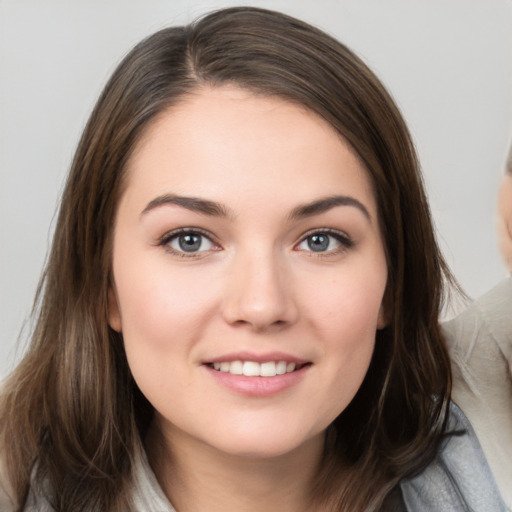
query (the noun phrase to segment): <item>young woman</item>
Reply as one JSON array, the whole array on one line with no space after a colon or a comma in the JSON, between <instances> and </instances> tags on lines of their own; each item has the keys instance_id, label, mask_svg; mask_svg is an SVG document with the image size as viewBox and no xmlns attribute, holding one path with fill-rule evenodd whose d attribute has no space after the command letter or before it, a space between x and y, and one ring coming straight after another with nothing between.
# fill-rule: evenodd
<instances>
[{"instance_id":1,"label":"young woman","mask_svg":"<svg viewBox=\"0 0 512 512\"><path fill-rule=\"evenodd\" d=\"M29 351L5 384L1 406L1 441L5 510L110 511L253 511L502 510L503 505L474 434L459 410L450 405L450 366L438 322L444 280L451 280L438 249L412 143L397 108L373 73L343 45L307 24L277 13L249 7L218 11L189 26L162 30L138 45L118 67L101 96L81 139L63 196L49 261L39 292L38 320Z\"/></svg>"}]
</instances>

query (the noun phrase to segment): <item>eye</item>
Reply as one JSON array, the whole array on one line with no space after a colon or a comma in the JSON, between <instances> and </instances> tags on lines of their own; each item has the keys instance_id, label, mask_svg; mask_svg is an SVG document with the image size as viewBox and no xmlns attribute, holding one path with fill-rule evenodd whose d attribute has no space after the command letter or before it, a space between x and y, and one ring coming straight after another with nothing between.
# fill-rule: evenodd
<instances>
[{"instance_id":1,"label":"eye","mask_svg":"<svg viewBox=\"0 0 512 512\"><path fill-rule=\"evenodd\" d=\"M345 235L336 231L325 230L323 231L316 231L304 237L297 246L297 249L303 251L319 253L337 253L352 246L352 241Z\"/></svg>"},{"instance_id":2,"label":"eye","mask_svg":"<svg viewBox=\"0 0 512 512\"><path fill-rule=\"evenodd\" d=\"M218 246L212 241L210 237L200 231L187 229L172 232L164 236L161 241L160 244L172 252L183 256L206 252L214 250L218 250Z\"/></svg>"}]
</instances>

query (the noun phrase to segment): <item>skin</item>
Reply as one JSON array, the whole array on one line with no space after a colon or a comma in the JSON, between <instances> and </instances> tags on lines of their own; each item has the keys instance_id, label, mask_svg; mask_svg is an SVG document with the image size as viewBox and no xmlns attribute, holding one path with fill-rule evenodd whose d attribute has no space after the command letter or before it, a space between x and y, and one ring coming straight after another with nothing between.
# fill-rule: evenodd
<instances>
[{"instance_id":1,"label":"skin","mask_svg":"<svg viewBox=\"0 0 512 512\"><path fill-rule=\"evenodd\" d=\"M113 259L113 287L110 293L110 326L123 334L128 361L136 382L157 412L147 440L148 458L166 495L180 512L205 510L306 511L308 491L320 460L326 428L354 397L367 371L374 347L376 330L386 325L382 303L387 277L385 253L378 222L376 202L369 175L351 148L325 121L309 111L279 99L257 96L233 86L200 89L160 116L147 131L129 162L126 188L120 202L115 225ZM292 384L274 393L258 395L224 385L206 362L235 352L265 357L277 351L307 362ZM196 252L183 253L176 230L195 227L202 245ZM324 234L329 244L320 251L313 251L311 233ZM344 196L344 201L322 202L323 208L302 208L331 196ZM175 196L212 201L198 211L196 203Z\"/></svg>"},{"instance_id":2,"label":"skin","mask_svg":"<svg viewBox=\"0 0 512 512\"><path fill-rule=\"evenodd\" d=\"M498 228L499 246L502 257L509 272L512 273L512 173L507 173L503 178L499 191L498 204Z\"/></svg>"}]
</instances>

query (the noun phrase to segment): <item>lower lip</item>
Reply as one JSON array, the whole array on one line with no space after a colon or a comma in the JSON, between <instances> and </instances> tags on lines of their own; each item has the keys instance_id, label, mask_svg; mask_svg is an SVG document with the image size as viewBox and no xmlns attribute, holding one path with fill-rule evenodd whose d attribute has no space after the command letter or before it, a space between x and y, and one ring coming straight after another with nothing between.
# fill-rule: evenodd
<instances>
[{"instance_id":1,"label":"lower lip","mask_svg":"<svg viewBox=\"0 0 512 512\"><path fill-rule=\"evenodd\" d=\"M242 375L234 375L227 372L222 372L205 365L204 367L217 382L226 387L242 395L253 397L268 397L282 392L298 384L306 375L311 365L307 364L298 370L281 375L277 375L273 377L250 377Z\"/></svg>"}]
</instances>

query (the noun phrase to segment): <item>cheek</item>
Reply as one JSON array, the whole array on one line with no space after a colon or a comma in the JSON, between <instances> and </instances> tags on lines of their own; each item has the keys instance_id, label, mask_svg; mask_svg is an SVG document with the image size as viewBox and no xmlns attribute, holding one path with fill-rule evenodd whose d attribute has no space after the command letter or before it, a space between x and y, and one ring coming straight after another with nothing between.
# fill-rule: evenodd
<instances>
[{"instance_id":1,"label":"cheek","mask_svg":"<svg viewBox=\"0 0 512 512\"><path fill-rule=\"evenodd\" d=\"M343 412L358 392L367 374L375 347L375 341L376 327L368 323L366 315L362 314L356 316L352 316L352 320L348 323L341 320L335 324L326 348L328 363L331 369L332 380L326 394L327 405L332 412L330 418L331 422L342 412Z\"/></svg>"},{"instance_id":2,"label":"cheek","mask_svg":"<svg viewBox=\"0 0 512 512\"><path fill-rule=\"evenodd\" d=\"M325 303L324 333L326 329L326 351L330 352L332 363L338 365L339 373L344 380L344 386L351 385L358 387L365 375L373 352L379 317L380 301L375 299L374 295L366 290L358 288L351 290L350 286L346 286L343 294L338 293L335 305Z\"/></svg>"},{"instance_id":3,"label":"cheek","mask_svg":"<svg viewBox=\"0 0 512 512\"><path fill-rule=\"evenodd\" d=\"M340 340L350 340L358 337L364 333L370 333L374 334L381 320L382 301L386 284L385 272L374 274L361 272L360 275L348 272L343 275L332 278L328 281L324 280L321 287L309 286L309 291L303 301L308 303L307 307L310 312L310 316L318 327L334 336L338 333Z\"/></svg>"},{"instance_id":4,"label":"cheek","mask_svg":"<svg viewBox=\"0 0 512 512\"><path fill-rule=\"evenodd\" d=\"M331 376L326 396L334 417L338 415L348 404L357 392L367 372L374 349L376 331L379 326L382 300L386 284L386 272L373 272L367 268L365 272L352 271L336 276L329 281L325 280L322 289L311 287L312 292L307 297L309 326L323 341L322 348L326 366L325 374Z\"/></svg>"},{"instance_id":5,"label":"cheek","mask_svg":"<svg viewBox=\"0 0 512 512\"><path fill-rule=\"evenodd\" d=\"M134 259L133 263L123 265L119 264L114 270L118 300L121 315L122 331L127 351L135 350L139 352L152 350L160 353L176 351L183 348L197 336L208 317L215 299L215 290L211 287L205 287L203 277L193 272L177 271L165 263L154 259L138 260Z\"/></svg>"},{"instance_id":6,"label":"cheek","mask_svg":"<svg viewBox=\"0 0 512 512\"><path fill-rule=\"evenodd\" d=\"M115 274L122 321L122 332L127 359L132 375L143 393L157 409L165 409L168 398L183 391L175 386L189 386L194 365L193 354L193 347L202 334L211 305L212 297L200 291L199 285L186 278L182 273L170 272L168 268L147 267L139 262L139 264L124 268Z\"/></svg>"}]
</instances>

